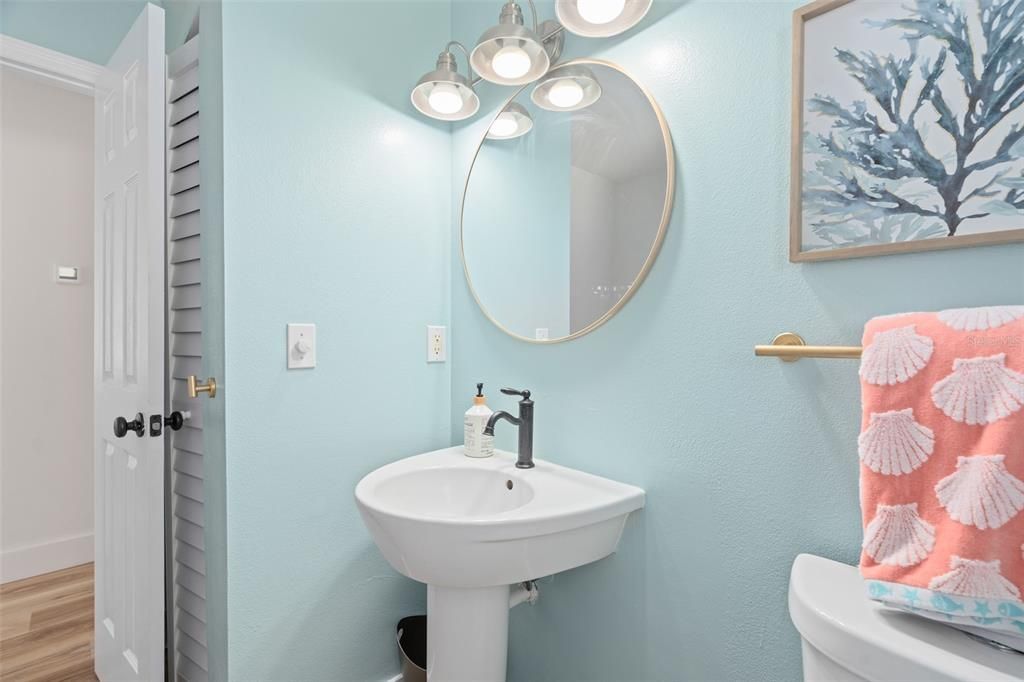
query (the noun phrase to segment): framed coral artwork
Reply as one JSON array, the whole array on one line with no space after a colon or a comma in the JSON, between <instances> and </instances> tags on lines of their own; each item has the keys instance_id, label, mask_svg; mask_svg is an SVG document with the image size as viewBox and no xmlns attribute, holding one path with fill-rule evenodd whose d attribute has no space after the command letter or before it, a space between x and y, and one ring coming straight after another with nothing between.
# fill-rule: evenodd
<instances>
[{"instance_id":1,"label":"framed coral artwork","mask_svg":"<svg viewBox=\"0 0 1024 682\"><path fill-rule=\"evenodd\" d=\"M809 261L1024 241L1024 0L891 0L820 0L795 11L793 22L793 70L790 261Z\"/></svg>"}]
</instances>

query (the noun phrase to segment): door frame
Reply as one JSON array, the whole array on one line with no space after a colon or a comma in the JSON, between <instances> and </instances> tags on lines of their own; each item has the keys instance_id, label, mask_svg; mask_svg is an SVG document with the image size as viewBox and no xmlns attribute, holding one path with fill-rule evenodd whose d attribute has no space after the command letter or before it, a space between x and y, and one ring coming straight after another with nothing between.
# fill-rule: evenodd
<instances>
[{"instance_id":1,"label":"door frame","mask_svg":"<svg viewBox=\"0 0 1024 682\"><path fill-rule=\"evenodd\" d=\"M93 98L95 91L95 86L103 70L102 66L67 54L0 33L0 65L7 66L33 78L54 86ZM172 643L169 639L172 633L168 628L168 601L169 595L166 569L163 580L165 596L164 631L165 653ZM164 537L165 567L171 552L170 541L167 524L165 519ZM167 511L169 478L165 476L164 493L165 515ZM164 446L165 474L168 446L165 438ZM170 379L166 359L164 365L165 379ZM167 309L166 286L165 291L164 313L166 319ZM2 353L0 353L0 377L2 377ZM172 669L165 659L165 672Z\"/></svg>"},{"instance_id":2,"label":"door frame","mask_svg":"<svg viewBox=\"0 0 1024 682\"><path fill-rule=\"evenodd\" d=\"M92 96L97 79L103 70L101 66L66 54L6 35L0 34L0 63L67 90Z\"/></svg>"}]
</instances>

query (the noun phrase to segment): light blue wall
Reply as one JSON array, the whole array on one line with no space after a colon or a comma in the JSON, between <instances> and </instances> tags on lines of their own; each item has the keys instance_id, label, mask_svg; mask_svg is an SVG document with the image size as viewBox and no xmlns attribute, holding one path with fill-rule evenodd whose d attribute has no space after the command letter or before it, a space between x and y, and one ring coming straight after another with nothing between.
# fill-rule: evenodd
<instances>
[{"instance_id":1,"label":"light blue wall","mask_svg":"<svg viewBox=\"0 0 1024 682\"><path fill-rule=\"evenodd\" d=\"M92 62L105 64L140 12L146 0L3 0L0 4L0 33L23 40Z\"/></svg>"},{"instance_id":2,"label":"light blue wall","mask_svg":"<svg viewBox=\"0 0 1024 682\"><path fill-rule=\"evenodd\" d=\"M376 549L358 516L352 493L360 477L388 461L449 444L449 365L425 363L425 325L448 323L450 287L450 138L447 128L418 117L409 101L409 86L431 66L449 36L449 5L441 2L366 2L230 2L223 4L225 353L228 621L228 669L231 680L384 680L398 670L393 628L400 617L425 610L425 588L393 572ZM289 322L317 323L318 368L286 371L285 325ZM401 50L382 50L382 39Z\"/></svg>"},{"instance_id":3,"label":"light blue wall","mask_svg":"<svg viewBox=\"0 0 1024 682\"><path fill-rule=\"evenodd\" d=\"M864 320L879 313L1016 301L1024 299L1024 244L803 265L787 262L790 26L792 3L657 2L640 29L611 42L569 38L571 54L588 53L618 62L649 87L663 107L675 141L679 172L675 211L660 257L634 299L608 324L580 340L543 348L515 341L497 330L479 312L460 277L453 277L452 439L461 439L461 419L474 381L532 389L537 405L537 456L642 486L648 491L647 509L628 526L618 555L545 581L539 604L512 611L510 680L799 680L799 641L786 612L788 570L795 554L809 551L853 563L859 554L856 436L859 425L859 394L855 362L805 361L792 365L753 357L752 347L785 330L797 330L815 343L858 344ZM474 3L454 3L455 38L472 42L491 19ZM474 140L457 131L453 149L453 187L460 188ZM513 403L499 397L490 407L510 408ZM505 446L513 446L511 429L502 429Z\"/></svg>"},{"instance_id":4,"label":"light blue wall","mask_svg":"<svg viewBox=\"0 0 1024 682\"><path fill-rule=\"evenodd\" d=\"M165 39L167 51L169 53L184 43L193 23L194 19L201 9L217 12L221 3L216 0L163 0L162 5L165 10Z\"/></svg>"}]
</instances>

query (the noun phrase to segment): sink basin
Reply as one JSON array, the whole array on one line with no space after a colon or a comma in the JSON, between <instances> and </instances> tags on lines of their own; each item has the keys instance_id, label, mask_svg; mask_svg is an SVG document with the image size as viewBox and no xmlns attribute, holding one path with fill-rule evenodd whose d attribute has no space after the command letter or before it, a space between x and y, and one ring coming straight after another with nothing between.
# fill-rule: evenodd
<instances>
[{"instance_id":1,"label":"sink basin","mask_svg":"<svg viewBox=\"0 0 1024 682\"><path fill-rule=\"evenodd\" d=\"M533 489L525 480L502 471L477 467L438 466L430 468L417 468L390 475L377 483L372 495L378 504L375 508L415 519L482 519L513 510L529 502L533 497Z\"/></svg>"},{"instance_id":2,"label":"sink basin","mask_svg":"<svg viewBox=\"0 0 1024 682\"><path fill-rule=\"evenodd\" d=\"M499 451L491 458L474 459L463 455L461 445L403 459L381 467L363 478L356 487L355 495L359 510L378 547L392 566L402 574L426 584L464 588L505 585L546 576L597 560L615 551L628 514L644 506L645 494L641 489L540 460L533 469L516 469L514 454Z\"/></svg>"},{"instance_id":3,"label":"sink basin","mask_svg":"<svg viewBox=\"0 0 1024 682\"><path fill-rule=\"evenodd\" d=\"M516 469L514 454L500 451L490 458L468 458L459 446L410 457L384 466L365 476L356 486L355 497L361 515L381 553L399 573L427 584L427 675L429 682L503 682L506 672L510 586L596 561L615 551L629 513L645 506L644 490L537 459L534 469Z\"/></svg>"}]
</instances>

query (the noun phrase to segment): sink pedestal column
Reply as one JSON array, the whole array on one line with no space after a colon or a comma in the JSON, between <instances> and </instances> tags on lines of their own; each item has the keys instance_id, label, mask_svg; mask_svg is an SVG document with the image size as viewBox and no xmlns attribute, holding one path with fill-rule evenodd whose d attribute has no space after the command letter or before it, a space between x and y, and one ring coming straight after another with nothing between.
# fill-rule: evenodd
<instances>
[{"instance_id":1,"label":"sink pedestal column","mask_svg":"<svg viewBox=\"0 0 1024 682\"><path fill-rule=\"evenodd\" d=\"M504 682L506 678L510 589L508 585L463 589L428 585L427 613L428 617L427 654L427 674L429 682Z\"/></svg>"}]
</instances>

